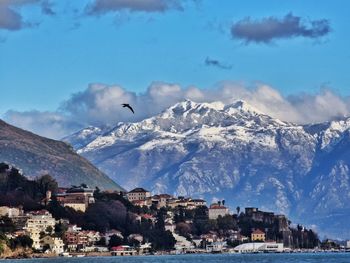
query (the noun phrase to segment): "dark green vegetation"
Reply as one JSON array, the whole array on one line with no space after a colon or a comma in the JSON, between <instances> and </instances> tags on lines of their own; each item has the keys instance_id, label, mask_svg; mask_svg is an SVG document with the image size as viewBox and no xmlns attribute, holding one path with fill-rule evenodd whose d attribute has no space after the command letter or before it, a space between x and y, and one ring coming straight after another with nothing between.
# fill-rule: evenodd
<instances>
[{"instance_id":1,"label":"dark green vegetation","mask_svg":"<svg viewBox=\"0 0 350 263\"><path fill-rule=\"evenodd\" d=\"M30 180L25 177L20 173L18 169L14 168L10 168L8 164L0 163L0 206L23 206L24 210L30 211L42 208L42 205L40 205L41 200L46 196L46 191L56 192L58 186L56 181L49 175L44 175L34 180Z\"/></svg>"},{"instance_id":2,"label":"dark green vegetation","mask_svg":"<svg viewBox=\"0 0 350 263\"><path fill-rule=\"evenodd\" d=\"M88 161L84 158L80 156L66 143L45 138L15 127L8 124L0 120L0 160L11 164L21 169L26 176L36 177L46 173L45 171L50 171L50 175L56 179L60 186L70 186L73 184L79 185L85 183L91 187L97 186L103 189L121 190L121 187L101 172Z\"/></svg>"}]
</instances>

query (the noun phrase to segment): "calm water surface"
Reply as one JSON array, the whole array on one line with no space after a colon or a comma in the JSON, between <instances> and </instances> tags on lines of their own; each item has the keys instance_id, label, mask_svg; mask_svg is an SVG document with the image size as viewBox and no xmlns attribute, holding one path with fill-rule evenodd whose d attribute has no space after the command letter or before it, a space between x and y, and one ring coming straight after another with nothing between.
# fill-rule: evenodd
<instances>
[{"instance_id":1,"label":"calm water surface","mask_svg":"<svg viewBox=\"0 0 350 263\"><path fill-rule=\"evenodd\" d=\"M150 256L128 257L111 257L89 258L65 258L43 259L6 260L0 260L1 263L9 262L28 263L34 263L38 262L47 263L168 263L166 262L175 263L223 263L227 262L244 263L254 263L258 262L265 263L321 263L350 263L350 253L323 253L321 254L247 254L243 255L239 254L223 255L186 255L164 256Z\"/></svg>"}]
</instances>

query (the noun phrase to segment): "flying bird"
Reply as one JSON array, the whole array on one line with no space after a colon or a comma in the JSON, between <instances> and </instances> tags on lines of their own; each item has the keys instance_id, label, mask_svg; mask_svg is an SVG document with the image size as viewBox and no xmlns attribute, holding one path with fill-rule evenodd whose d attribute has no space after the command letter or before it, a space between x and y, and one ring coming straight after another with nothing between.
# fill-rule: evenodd
<instances>
[{"instance_id":1,"label":"flying bird","mask_svg":"<svg viewBox=\"0 0 350 263\"><path fill-rule=\"evenodd\" d=\"M124 107L125 107L129 108L132 112L134 115L134 111L132 107L128 104L125 103L121 105Z\"/></svg>"}]
</instances>

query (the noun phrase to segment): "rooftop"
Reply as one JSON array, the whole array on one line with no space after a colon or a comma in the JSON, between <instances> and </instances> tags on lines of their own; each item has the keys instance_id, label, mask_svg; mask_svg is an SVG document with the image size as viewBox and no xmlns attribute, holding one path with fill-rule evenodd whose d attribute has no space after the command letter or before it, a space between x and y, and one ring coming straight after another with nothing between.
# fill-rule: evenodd
<instances>
[{"instance_id":1,"label":"rooftop","mask_svg":"<svg viewBox=\"0 0 350 263\"><path fill-rule=\"evenodd\" d=\"M87 192L90 193L94 192L94 190L89 188L78 187L76 188L71 188L66 191L66 193L83 193Z\"/></svg>"},{"instance_id":2,"label":"rooftop","mask_svg":"<svg viewBox=\"0 0 350 263\"><path fill-rule=\"evenodd\" d=\"M226 209L228 208L222 205L217 204L215 203L216 204L211 204L209 209Z\"/></svg>"},{"instance_id":3,"label":"rooftop","mask_svg":"<svg viewBox=\"0 0 350 263\"><path fill-rule=\"evenodd\" d=\"M258 229L254 231L253 230L252 234L266 234L264 232L259 229Z\"/></svg>"},{"instance_id":4,"label":"rooftop","mask_svg":"<svg viewBox=\"0 0 350 263\"><path fill-rule=\"evenodd\" d=\"M150 192L148 191L143 188L136 188L132 190L128 193L137 193L146 192Z\"/></svg>"}]
</instances>

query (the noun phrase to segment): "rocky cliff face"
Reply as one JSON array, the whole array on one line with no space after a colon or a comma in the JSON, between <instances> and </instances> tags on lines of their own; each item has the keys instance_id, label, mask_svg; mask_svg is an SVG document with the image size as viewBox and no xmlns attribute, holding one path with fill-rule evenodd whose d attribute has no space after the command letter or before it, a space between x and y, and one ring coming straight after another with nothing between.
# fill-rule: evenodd
<instances>
[{"instance_id":1,"label":"rocky cliff face","mask_svg":"<svg viewBox=\"0 0 350 263\"><path fill-rule=\"evenodd\" d=\"M85 183L92 187L98 186L103 189L122 189L116 183L103 173L101 172L87 160L77 154L71 146L63 142L53 140L42 137L10 125L0 120L0 162L5 162L13 165L21 169L26 176L31 177L39 176L48 173L56 179L60 186L80 185L81 183Z\"/></svg>"},{"instance_id":2,"label":"rocky cliff face","mask_svg":"<svg viewBox=\"0 0 350 263\"><path fill-rule=\"evenodd\" d=\"M138 186L147 187L155 193L165 192L174 194L204 197L208 199L221 198L233 207L239 206L257 206L263 209L281 212L289 215L292 219L304 223L314 224L326 234L350 235L350 229L344 231L340 227L350 214L350 185L349 172L350 158L349 137L350 119L340 120L322 124L303 126L274 119L258 111L242 100L226 106L219 103L197 103L190 101L184 101L169 108L161 114L137 123L120 123L113 127L90 127L64 139L77 149L79 153L128 189Z\"/></svg>"}]
</instances>

